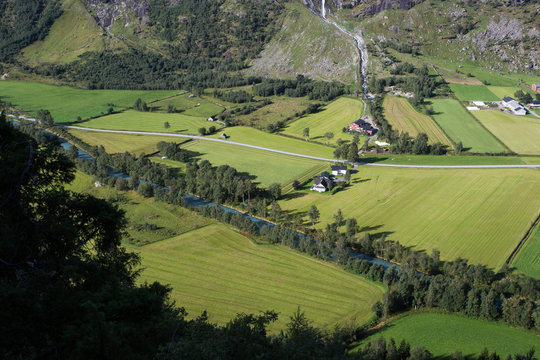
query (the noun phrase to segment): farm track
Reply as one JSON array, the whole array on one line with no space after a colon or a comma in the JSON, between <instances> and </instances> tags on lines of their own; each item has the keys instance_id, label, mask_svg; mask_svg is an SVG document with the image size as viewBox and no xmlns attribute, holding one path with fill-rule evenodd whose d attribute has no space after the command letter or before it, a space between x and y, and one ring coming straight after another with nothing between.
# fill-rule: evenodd
<instances>
[{"instance_id":1,"label":"farm track","mask_svg":"<svg viewBox=\"0 0 540 360\"><path fill-rule=\"evenodd\" d=\"M110 130L90 128L86 128L77 126L59 125L65 128L87 131L122 134L141 135L145 135L187 138L229 144L251 148L272 152L293 156L317 160L332 162L348 163L348 160L333 159L313 156L284 151L265 147L236 142L225 140L193 135L164 133L158 132L129 131L127 130ZM442 169L447 168L451 169L468 168L476 169L489 168L540 168L540 164L503 165L407 165L389 164L367 163L358 162L357 165L361 165L383 167L408 168L429 168Z\"/></svg>"}]
</instances>

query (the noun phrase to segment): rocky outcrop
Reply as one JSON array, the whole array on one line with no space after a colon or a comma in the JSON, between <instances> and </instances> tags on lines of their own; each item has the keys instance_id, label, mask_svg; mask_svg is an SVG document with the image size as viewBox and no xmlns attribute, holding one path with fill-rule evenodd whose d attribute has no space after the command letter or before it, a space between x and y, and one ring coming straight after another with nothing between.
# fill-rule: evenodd
<instances>
[{"instance_id":1,"label":"rocky outcrop","mask_svg":"<svg viewBox=\"0 0 540 360\"><path fill-rule=\"evenodd\" d=\"M391 9L408 10L419 4L425 0L379 0L369 6L359 13L358 12L357 17L369 16L374 15L385 10Z\"/></svg>"},{"instance_id":2,"label":"rocky outcrop","mask_svg":"<svg viewBox=\"0 0 540 360\"><path fill-rule=\"evenodd\" d=\"M88 8L93 10L96 15L96 20L103 29L108 30L116 22L120 20L128 21L131 15L137 17L141 22L146 23L147 21L146 12L149 5L147 0L83 0Z\"/></svg>"}]
</instances>

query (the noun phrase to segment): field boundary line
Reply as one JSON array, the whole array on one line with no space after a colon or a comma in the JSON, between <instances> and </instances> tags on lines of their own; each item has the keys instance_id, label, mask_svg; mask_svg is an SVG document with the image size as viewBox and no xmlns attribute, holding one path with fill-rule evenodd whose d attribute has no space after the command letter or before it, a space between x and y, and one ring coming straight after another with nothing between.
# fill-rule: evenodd
<instances>
[{"instance_id":1,"label":"field boundary line","mask_svg":"<svg viewBox=\"0 0 540 360\"><path fill-rule=\"evenodd\" d=\"M527 231L518 244L514 249L510 255L505 262L505 264L509 265L514 261L516 256L520 253L521 250L530 238L540 223L540 212L539 212L536 218L528 229Z\"/></svg>"}]
</instances>

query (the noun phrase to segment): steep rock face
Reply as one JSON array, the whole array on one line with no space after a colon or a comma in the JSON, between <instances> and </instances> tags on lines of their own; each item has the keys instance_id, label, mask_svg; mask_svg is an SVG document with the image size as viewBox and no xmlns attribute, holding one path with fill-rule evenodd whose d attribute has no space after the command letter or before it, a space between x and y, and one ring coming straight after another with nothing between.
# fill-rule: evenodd
<instances>
[{"instance_id":1,"label":"steep rock face","mask_svg":"<svg viewBox=\"0 0 540 360\"><path fill-rule=\"evenodd\" d=\"M116 21L122 20L127 21L133 15L139 18L144 24L148 21L146 14L149 5L147 0L84 0L87 7L95 12L97 19L96 19L102 28L109 30Z\"/></svg>"},{"instance_id":2,"label":"steep rock face","mask_svg":"<svg viewBox=\"0 0 540 360\"><path fill-rule=\"evenodd\" d=\"M364 11L360 12L357 16L369 16L377 14L385 10L391 9L408 10L419 4L425 0L379 0L367 7Z\"/></svg>"}]
</instances>

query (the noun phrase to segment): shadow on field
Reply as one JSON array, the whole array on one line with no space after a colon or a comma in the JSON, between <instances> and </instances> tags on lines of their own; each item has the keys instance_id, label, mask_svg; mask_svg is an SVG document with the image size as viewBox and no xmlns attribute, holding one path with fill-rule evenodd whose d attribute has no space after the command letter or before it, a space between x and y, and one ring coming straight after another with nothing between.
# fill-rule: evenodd
<instances>
[{"instance_id":1,"label":"shadow on field","mask_svg":"<svg viewBox=\"0 0 540 360\"><path fill-rule=\"evenodd\" d=\"M352 183L355 184L371 181L372 180L367 178L365 179L356 179L352 180Z\"/></svg>"},{"instance_id":2,"label":"shadow on field","mask_svg":"<svg viewBox=\"0 0 540 360\"><path fill-rule=\"evenodd\" d=\"M359 232L368 232L372 231L377 230L383 226L384 225L376 225L374 226L364 226L360 228Z\"/></svg>"},{"instance_id":3,"label":"shadow on field","mask_svg":"<svg viewBox=\"0 0 540 360\"><path fill-rule=\"evenodd\" d=\"M364 157L359 160L360 163L374 163L384 161L388 159L390 157L384 156L370 156L368 157Z\"/></svg>"},{"instance_id":4,"label":"shadow on field","mask_svg":"<svg viewBox=\"0 0 540 360\"><path fill-rule=\"evenodd\" d=\"M307 195L307 193L303 192L292 192L284 195L282 197L283 200L290 200L299 198L303 197Z\"/></svg>"}]
</instances>

